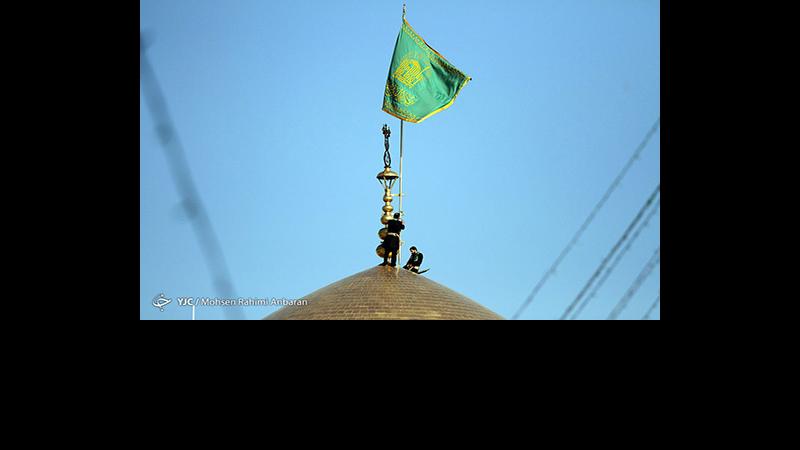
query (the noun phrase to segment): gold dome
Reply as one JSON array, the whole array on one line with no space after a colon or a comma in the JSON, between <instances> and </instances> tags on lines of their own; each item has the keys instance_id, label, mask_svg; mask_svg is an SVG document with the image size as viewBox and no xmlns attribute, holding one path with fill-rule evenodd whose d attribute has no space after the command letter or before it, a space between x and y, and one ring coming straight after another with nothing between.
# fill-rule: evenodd
<instances>
[{"instance_id":1,"label":"gold dome","mask_svg":"<svg viewBox=\"0 0 800 450\"><path fill-rule=\"evenodd\" d=\"M386 266L376 266L333 283L303 297L307 304L286 306L264 318L266 320L372 320L379 319L402 320L502 320L503 318L470 299L452 290L421 275L415 274L401 268L399 270Z\"/></svg>"}]
</instances>

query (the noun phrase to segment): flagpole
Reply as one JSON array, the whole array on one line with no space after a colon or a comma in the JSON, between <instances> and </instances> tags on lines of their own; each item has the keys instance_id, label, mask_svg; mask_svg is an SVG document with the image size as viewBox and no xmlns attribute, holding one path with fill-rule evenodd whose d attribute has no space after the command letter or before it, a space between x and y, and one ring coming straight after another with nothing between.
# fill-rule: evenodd
<instances>
[{"instance_id":1,"label":"flagpole","mask_svg":"<svg viewBox=\"0 0 800 450\"><path fill-rule=\"evenodd\" d=\"M403 209L402 205L404 196L403 193L403 128L404 120L400 118L400 154L399 177L399 211L401 214L401 219L403 219ZM397 259L398 261L398 271L401 263L402 265L402 240L398 239L399 242ZM405 2L403 4L402 19L405 20L406 8Z\"/></svg>"},{"instance_id":2,"label":"flagpole","mask_svg":"<svg viewBox=\"0 0 800 450\"><path fill-rule=\"evenodd\" d=\"M403 128L404 120L400 119L401 124L400 127L400 154L399 177L399 211L401 214L401 220L403 217L403 208L402 204L404 195L403 194ZM398 254L397 256L399 264L402 264L402 240L399 240Z\"/></svg>"},{"instance_id":3,"label":"flagpole","mask_svg":"<svg viewBox=\"0 0 800 450\"><path fill-rule=\"evenodd\" d=\"M403 126L404 120L400 119L401 124L400 127L400 174L399 172L400 182L399 191L400 195L399 204L399 210L401 213L401 219L402 217L403 209L402 207L403 195L402 183L403 185L402 170L403 146ZM406 5L407 4L403 3L402 16L403 20L405 19L406 11Z\"/></svg>"}]
</instances>

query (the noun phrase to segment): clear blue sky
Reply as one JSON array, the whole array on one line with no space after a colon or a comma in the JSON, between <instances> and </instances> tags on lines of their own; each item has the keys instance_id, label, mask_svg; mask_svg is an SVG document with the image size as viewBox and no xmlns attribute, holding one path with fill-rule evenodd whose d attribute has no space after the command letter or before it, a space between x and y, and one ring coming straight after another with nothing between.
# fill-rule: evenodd
<instances>
[{"instance_id":1,"label":"clear blue sky","mask_svg":"<svg viewBox=\"0 0 800 450\"><path fill-rule=\"evenodd\" d=\"M407 20L426 41L472 79L451 107L419 124L405 124L404 145L405 230L403 263L412 244L425 254L426 275L510 319L610 184L660 113L660 22L658 1L407 1ZM382 169L383 139L380 126L389 123L394 167L399 157L399 120L380 110L390 59L401 22L402 1L348 1L140 0L141 29L150 36L149 58L165 93L196 182L223 247L237 294L247 298L296 298L381 262L375 254L383 194L375 175ZM155 132L152 117L142 98L140 102L140 318L145 319L190 319L190 310L172 303L161 312L150 304L154 295L204 297L217 296L190 223L180 215L179 198ZM583 237L523 315L522 319L558 319L660 181L660 129ZM660 244L659 213L645 230L580 318L604 319ZM661 282L658 267L642 286L620 318L639 319L655 299ZM197 307L197 319L224 319L222 308ZM277 307L246 307L247 319L261 319Z\"/></svg>"}]
</instances>

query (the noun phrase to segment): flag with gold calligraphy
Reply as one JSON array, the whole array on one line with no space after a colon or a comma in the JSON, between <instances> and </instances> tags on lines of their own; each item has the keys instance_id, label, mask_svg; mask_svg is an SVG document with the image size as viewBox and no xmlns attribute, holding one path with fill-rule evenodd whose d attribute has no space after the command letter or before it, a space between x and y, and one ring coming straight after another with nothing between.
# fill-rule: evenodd
<instances>
[{"instance_id":1,"label":"flag with gold calligraphy","mask_svg":"<svg viewBox=\"0 0 800 450\"><path fill-rule=\"evenodd\" d=\"M452 105L459 91L472 79L450 63L440 54L426 43L411 27L404 18L401 30L397 39L388 75L382 109L392 115L406 121L418 123Z\"/></svg>"}]
</instances>

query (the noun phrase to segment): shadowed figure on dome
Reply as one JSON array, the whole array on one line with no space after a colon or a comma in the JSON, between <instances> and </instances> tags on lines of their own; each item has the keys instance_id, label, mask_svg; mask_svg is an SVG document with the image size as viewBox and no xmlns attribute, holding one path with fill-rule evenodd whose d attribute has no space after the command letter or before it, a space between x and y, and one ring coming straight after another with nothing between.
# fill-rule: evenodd
<instances>
[{"instance_id":1,"label":"shadowed figure on dome","mask_svg":"<svg viewBox=\"0 0 800 450\"><path fill-rule=\"evenodd\" d=\"M387 224L387 233L382 245L384 249L383 255L384 259L383 263L380 266L390 265L392 267L396 267L397 254L399 250L400 242L400 233L405 227L399 213L394 213L394 218L389 220ZM388 261L391 253L391 262Z\"/></svg>"},{"instance_id":2,"label":"shadowed figure on dome","mask_svg":"<svg viewBox=\"0 0 800 450\"><path fill-rule=\"evenodd\" d=\"M413 245L410 249L411 254L409 259L407 263L403 268L412 272L420 274L428 271L430 269L426 269L420 272L419 270L423 259L423 254Z\"/></svg>"}]
</instances>

